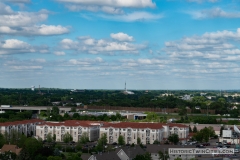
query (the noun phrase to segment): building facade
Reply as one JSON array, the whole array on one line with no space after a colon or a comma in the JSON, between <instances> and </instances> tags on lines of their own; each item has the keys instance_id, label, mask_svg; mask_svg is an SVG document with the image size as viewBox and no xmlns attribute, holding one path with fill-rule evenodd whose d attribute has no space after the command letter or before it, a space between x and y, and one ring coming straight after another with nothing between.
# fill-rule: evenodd
<instances>
[{"instance_id":1,"label":"building facade","mask_svg":"<svg viewBox=\"0 0 240 160\"><path fill-rule=\"evenodd\" d=\"M137 144L137 139L140 138L142 144L153 144L155 140L156 141L161 142L168 138L168 136L174 133L179 135L180 140L184 140L188 137L189 129L187 126L178 124L173 124L153 123L147 123L127 122L117 122L113 123L105 123L101 126L100 131L100 135L105 134L107 135L107 139L110 144L115 142L118 143L118 138L120 135L123 136L126 144L133 144L131 143Z\"/></svg>"},{"instance_id":2,"label":"building facade","mask_svg":"<svg viewBox=\"0 0 240 160\"><path fill-rule=\"evenodd\" d=\"M94 141L98 140L99 136L99 132L101 124L102 123L90 121L66 120L68 121L60 122L47 122L36 126L36 136L43 139L44 141L47 137L47 136L49 133L56 136L56 141L63 141L63 138L66 133L68 133L72 136L73 140L73 141L78 142L78 141L84 133L88 136L90 141Z\"/></svg>"},{"instance_id":3,"label":"building facade","mask_svg":"<svg viewBox=\"0 0 240 160\"><path fill-rule=\"evenodd\" d=\"M10 134L14 131L17 132L21 133L27 136L30 135L31 135L35 136L36 134L36 126L42 123L44 123L44 121L39 119L33 119L29 120L17 121L12 122L8 122L0 123L0 132L3 134L7 133Z\"/></svg>"}]
</instances>

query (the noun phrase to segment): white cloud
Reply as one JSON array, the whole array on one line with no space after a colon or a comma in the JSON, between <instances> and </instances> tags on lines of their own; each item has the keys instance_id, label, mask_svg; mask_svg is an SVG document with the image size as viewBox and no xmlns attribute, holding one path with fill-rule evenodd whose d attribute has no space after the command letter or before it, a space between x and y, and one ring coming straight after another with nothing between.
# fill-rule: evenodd
<instances>
[{"instance_id":1,"label":"white cloud","mask_svg":"<svg viewBox=\"0 0 240 160\"><path fill-rule=\"evenodd\" d=\"M32 62L42 63L46 63L47 61L44 59L38 58L40 59L31 59Z\"/></svg>"},{"instance_id":2,"label":"white cloud","mask_svg":"<svg viewBox=\"0 0 240 160\"><path fill-rule=\"evenodd\" d=\"M60 25L52 25L38 24L44 21L48 18L49 11L43 9L38 12L20 12L22 11L16 12L12 11L11 7L6 5L2 3L0 3L0 32L2 34L18 35L27 36L42 36L55 35L64 34L70 32L69 27L64 27Z\"/></svg>"},{"instance_id":3,"label":"white cloud","mask_svg":"<svg viewBox=\"0 0 240 160\"><path fill-rule=\"evenodd\" d=\"M0 41L0 55L14 54L31 53L35 53L37 52L44 53L48 52L48 48L47 48L44 46L32 46L29 44L23 41L16 39L6 39L8 40Z\"/></svg>"},{"instance_id":4,"label":"white cloud","mask_svg":"<svg viewBox=\"0 0 240 160\"><path fill-rule=\"evenodd\" d=\"M36 23L41 22L47 19L48 17L48 11L46 10L42 10L38 12L15 12L11 14L1 15L0 16L0 26L18 27L31 25Z\"/></svg>"},{"instance_id":5,"label":"white cloud","mask_svg":"<svg viewBox=\"0 0 240 160\"><path fill-rule=\"evenodd\" d=\"M0 43L0 47L3 49L17 49L28 48L30 45L28 43L15 39L9 39L5 41Z\"/></svg>"},{"instance_id":6,"label":"white cloud","mask_svg":"<svg viewBox=\"0 0 240 160\"><path fill-rule=\"evenodd\" d=\"M99 11L110 14L122 14L125 12L120 8L113 7L107 6L85 6L73 4L69 4L65 6L67 7L67 8L72 11L80 11L84 10L92 12L99 12Z\"/></svg>"},{"instance_id":7,"label":"white cloud","mask_svg":"<svg viewBox=\"0 0 240 160\"><path fill-rule=\"evenodd\" d=\"M30 0L2 0L5 2L18 3L30 3L32 1Z\"/></svg>"},{"instance_id":8,"label":"white cloud","mask_svg":"<svg viewBox=\"0 0 240 160\"><path fill-rule=\"evenodd\" d=\"M70 59L69 62L70 64L75 65L81 65L88 66L92 64L92 65L96 65L96 63L103 63L104 61L101 57L97 57L94 59Z\"/></svg>"},{"instance_id":9,"label":"white cloud","mask_svg":"<svg viewBox=\"0 0 240 160\"><path fill-rule=\"evenodd\" d=\"M155 3L152 2L152 0L103 0L91 0L85 1L87 0L57 0L55 1L66 3L79 4L85 6L108 6L112 7L129 8L144 8L149 7L154 8L156 6Z\"/></svg>"},{"instance_id":10,"label":"white cloud","mask_svg":"<svg viewBox=\"0 0 240 160\"><path fill-rule=\"evenodd\" d=\"M0 2L0 15L6 15L14 13L13 12L13 11L10 6L5 5L5 4Z\"/></svg>"},{"instance_id":11,"label":"white cloud","mask_svg":"<svg viewBox=\"0 0 240 160\"><path fill-rule=\"evenodd\" d=\"M169 62L175 65L174 66L172 71L176 71L176 68L181 68L180 70L187 73L192 74L202 74L206 73L210 74L217 73L220 75L227 72L231 73L235 69L240 68L240 65L237 63L240 58L240 50L236 44L240 39L240 31L239 29L235 32L225 30L223 31L212 32L206 33L200 36L185 37L180 40L168 42L165 42L165 48L163 49L169 56Z\"/></svg>"},{"instance_id":12,"label":"white cloud","mask_svg":"<svg viewBox=\"0 0 240 160\"><path fill-rule=\"evenodd\" d=\"M18 70L30 70L41 69L44 67L40 66L10 66L11 69Z\"/></svg>"},{"instance_id":13,"label":"white cloud","mask_svg":"<svg viewBox=\"0 0 240 160\"><path fill-rule=\"evenodd\" d=\"M148 47L144 44L135 44L131 42L128 41L133 39L134 38L124 33L120 33L122 34L112 34L113 40L101 39L94 39L90 37L79 37L77 41L74 41L70 39L63 39L60 43L60 47L63 49L68 50L72 50L78 53L102 54L108 54L127 53L131 53L135 54L141 52L139 51ZM119 41L114 41L117 40Z\"/></svg>"},{"instance_id":14,"label":"white cloud","mask_svg":"<svg viewBox=\"0 0 240 160\"><path fill-rule=\"evenodd\" d=\"M189 2L195 2L199 3L208 2L214 3L220 1L218 0L186 0Z\"/></svg>"},{"instance_id":15,"label":"white cloud","mask_svg":"<svg viewBox=\"0 0 240 160\"><path fill-rule=\"evenodd\" d=\"M128 35L129 34L127 34L120 32L118 33L114 34L116 33L112 33L110 34L111 38L112 38L119 41L133 41L133 37Z\"/></svg>"},{"instance_id":16,"label":"white cloud","mask_svg":"<svg viewBox=\"0 0 240 160\"><path fill-rule=\"evenodd\" d=\"M151 21L163 18L163 15L161 14L154 14L146 12L142 12L144 11L140 12L136 12L128 13L120 15L107 15L101 14L96 16L106 19L108 19L118 21L130 22L135 21Z\"/></svg>"},{"instance_id":17,"label":"white cloud","mask_svg":"<svg viewBox=\"0 0 240 160\"><path fill-rule=\"evenodd\" d=\"M54 54L58 56L62 56L65 55L65 52L61 51L55 51Z\"/></svg>"},{"instance_id":18,"label":"white cloud","mask_svg":"<svg viewBox=\"0 0 240 160\"><path fill-rule=\"evenodd\" d=\"M213 18L240 18L240 12L227 12L223 10L220 8L212 8L214 9L210 9L198 11L194 11L186 12L187 13L191 15L192 15L193 18L198 19Z\"/></svg>"}]
</instances>

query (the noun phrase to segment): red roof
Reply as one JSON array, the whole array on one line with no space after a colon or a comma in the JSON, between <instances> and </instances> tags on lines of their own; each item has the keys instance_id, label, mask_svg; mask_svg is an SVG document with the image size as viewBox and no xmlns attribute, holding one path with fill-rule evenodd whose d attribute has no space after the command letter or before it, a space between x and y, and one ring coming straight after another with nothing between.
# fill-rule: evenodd
<instances>
[{"instance_id":1,"label":"red roof","mask_svg":"<svg viewBox=\"0 0 240 160\"><path fill-rule=\"evenodd\" d=\"M119 128L143 128L158 129L163 128L163 125L165 124L161 123L146 123L130 122L118 122L114 123L104 123L103 127L108 128L108 127Z\"/></svg>"},{"instance_id":2,"label":"red roof","mask_svg":"<svg viewBox=\"0 0 240 160\"><path fill-rule=\"evenodd\" d=\"M188 128L189 126L177 123L168 123L169 127L175 127L184 128Z\"/></svg>"},{"instance_id":3,"label":"red roof","mask_svg":"<svg viewBox=\"0 0 240 160\"><path fill-rule=\"evenodd\" d=\"M44 125L53 126L80 126L87 127L95 125L101 126L99 125L103 122L92 121L88 121L72 120L66 120L68 121L60 122L46 122L38 125L41 126L46 126Z\"/></svg>"},{"instance_id":4,"label":"red roof","mask_svg":"<svg viewBox=\"0 0 240 160\"><path fill-rule=\"evenodd\" d=\"M182 128L183 126L184 128L188 127L188 126L180 124L168 123L170 124L162 123L148 123L132 122L121 122L117 123L118 122L114 123L104 123L103 127L108 128L106 127L122 128L142 128L159 129L164 127L162 126L178 127Z\"/></svg>"},{"instance_id":5,"label":"red roof","mask_svg":"<svg viewBox=\"0 0 240 160\"><path fill-rule=\"evenodd\" d=\"M27 124L31 123L44 122L43 120L39 119L28 119L30 120L16 121L10 122L6 122L0 123L0 126L7 126L14 125Z\"/></svg>"}]
</instances>

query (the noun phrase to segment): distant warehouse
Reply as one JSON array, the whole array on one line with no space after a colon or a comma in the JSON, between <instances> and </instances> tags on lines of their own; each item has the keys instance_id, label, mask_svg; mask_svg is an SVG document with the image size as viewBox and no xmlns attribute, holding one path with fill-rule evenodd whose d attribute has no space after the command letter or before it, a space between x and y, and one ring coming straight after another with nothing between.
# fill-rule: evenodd
<instances>
[{"instance_id":1,"label":"distant warehouse","mask_svg":"<svg viewBox=\"0 0 240 160\"><path fill-rule=\"evenodd\" d=\"M1 107L6 108L13 107L10 105L1 105Z\"/></svg>"}]
</instances>

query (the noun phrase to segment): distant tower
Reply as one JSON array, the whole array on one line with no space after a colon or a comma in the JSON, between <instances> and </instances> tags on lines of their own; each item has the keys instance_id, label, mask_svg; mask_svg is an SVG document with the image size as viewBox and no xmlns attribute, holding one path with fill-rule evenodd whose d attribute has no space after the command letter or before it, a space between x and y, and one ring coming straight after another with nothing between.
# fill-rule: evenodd
<instances>
[{"instance_id":1,"label":"distant tower","mask_svg":"<svg viewBox=\"0 0 240 160\"><path fill-rule=\"evenodd\" d=\"M31 90L34 91L35 90L35 86L31 86Z\"/></svg>"},{"instance_id":2,"label":"distant tower","mask_svg":"<svg viewBox=\"0 0 240 160\"><path fill-rule=\"evenodd\" d=\"M39 94L41 94L40 85L39 86L38 91L39 89Z\"/></svg>"},{"instance_id":3,"label":"distant tower","mask_svg":"<svg viewBox=\"0 0 240 160\"><path fill-rule=\"evenodd\" d=\"M126 80L125 83L125 91L127 91L126 86Z\"/></svg>"}]
</instances>

